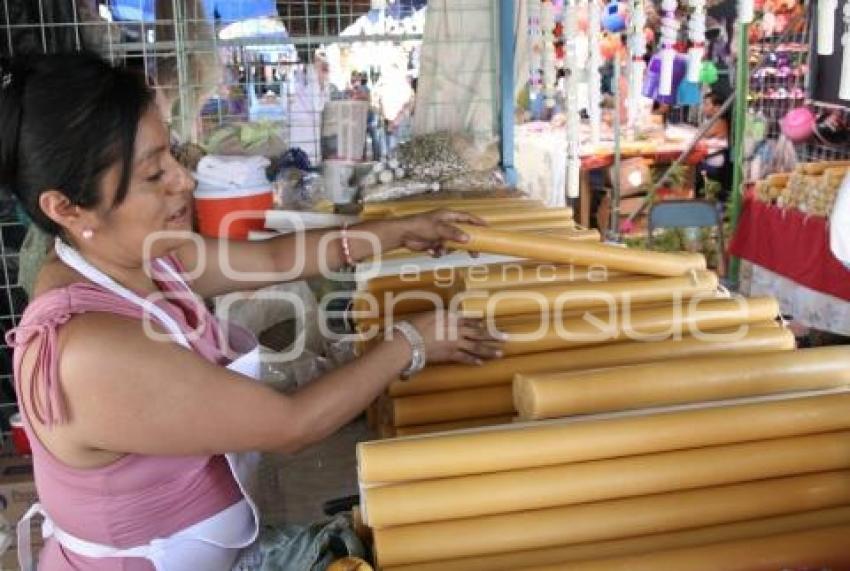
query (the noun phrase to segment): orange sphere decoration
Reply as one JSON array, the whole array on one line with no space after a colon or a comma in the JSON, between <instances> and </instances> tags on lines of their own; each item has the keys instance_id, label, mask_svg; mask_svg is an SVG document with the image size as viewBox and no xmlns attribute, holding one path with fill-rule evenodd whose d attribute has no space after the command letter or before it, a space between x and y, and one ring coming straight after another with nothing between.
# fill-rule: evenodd
<instances>
[{"instance_id":1,"label":"orange sphere decoration","mask_svg":"<svg viewBox=\"0 0 850 571\"><path fill-rule=\"evenodd\" d=\"M617 52L622 50L622 43L619 34L603 33L600 43L600 51L603 58L607 60L613 58Z\"/></svg>"}]
</instances>

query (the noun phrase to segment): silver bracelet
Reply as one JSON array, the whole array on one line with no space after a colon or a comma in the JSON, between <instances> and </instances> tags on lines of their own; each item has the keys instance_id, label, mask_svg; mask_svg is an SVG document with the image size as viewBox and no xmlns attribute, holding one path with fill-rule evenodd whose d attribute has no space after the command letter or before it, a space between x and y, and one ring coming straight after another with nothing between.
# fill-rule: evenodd
<instances>
[{"instance_id":1,"label":"silver bracelet","mask_svg":"<svg viewBox=\"0 0 850 571\"><path fill-rule=\"evenodd\" d=\"M398 331L404 337L411 347L411 359L410 363L400 374L401 380L407 380L424 368L427 362L427 357L424 340L420 332L409 322L405 321L401 321L393 324L392 331Z\"/></svg>"}]
</instances>

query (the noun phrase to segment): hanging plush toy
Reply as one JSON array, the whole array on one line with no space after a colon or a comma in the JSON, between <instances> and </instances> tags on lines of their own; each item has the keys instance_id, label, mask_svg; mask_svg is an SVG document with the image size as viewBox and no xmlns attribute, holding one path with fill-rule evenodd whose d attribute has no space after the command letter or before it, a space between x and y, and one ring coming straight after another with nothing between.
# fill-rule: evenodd
<instances>
[{"instance_id":1,"label":"hanging plush toy","mask_svg":"<svg viewBox=\"0 0 850 571\"><path fill-rule=\"evenodd\" d=\"M661 41L662 47L660 56L661 62L658 91L659 95L667 97L674 94L673 85L673 72L676 55L674 45L677 39L680 23L676 18L677 0L662 0L662 9L663 13L661 27Z\"/></svg>"},{"instance_id":2,"label":"hanging plush toy","mask_svg":"<svg viewBox=\"0 0 850 571\"><path fill-rule=\"evenodd\" d=\"M688 51L689 61L688 67L687 82L696 83L699 81L701 66L705 51L705 31L706 23L705 0L691 0L691 4L693 11L690 17L688 25L689 40L691 41L691 45Z\"/></svg>"},{"instance_id":3,"label":"hanging plush toy","mask_svg":"<svg viewBox=\"0 0 850 571\"><path fill-rule=\"evenodd\" d=\"M711 85L717 82L719 78L719 74L716 65L711 61L704 61L701 66L699 77L699 82L706 85Z\"/></svg>"},{"instance_id":4,"label":"hanging plush toy","mask_svg":"<svg viewBox=\"0 0 850 571\"><path fill-rule=\"evenodd\" d=\"M605 13L602 19L602 26L609 32L623 32L626 28L626 23L625 6L615 0L613 0L606 6Z\"/></svg>"},{"instance_id":5,"label":"hanging plush toy","mask_svg":"<svg viewBox=\"0 0 850 571\"><path fill-rule=\"evenodd\" d=\"M618 34L603 32L599 41L600 53L605 60L611 60L622 48L622 42Z\"/></svg>"},{"instance_id":6,"label":"hanging plush toy","mask_svg":"<svg viewBox=\"0 0 850 571\"><path fill-rule=\"evenodd\" d=\"M738 5L738 12L737 16L740 23L751 23L754 18L754 0L739 0ZM764 9L766 12L771 11L769 12L775 11L768 6L774 1L772 0L765 0Z\"/></svg>"},{"instance_id":7,"label":"hanging plush toy","mask_svg":"<svg viewBox=\"0 0 850 571\"><path fill-rule=\"evenodd\" d=\"M588 25L589 69L588 76L589 90L588 113L590 118L591 132L591 143L597 146L601 138L601 79L600 68L602 61L600 41L601 15L601 9L596 0L590 0L588 15Z\"/></svg>"},{"instance_id":8,"label":"hanging plush toy","mask_svg":"<svg viewBox=\"0 0 850 571\"><path fill-rule=\"evenodd\" d=\"M577 47L578 32L577 21L577 5L576 0L569 0L564 7L563 19L566 77L565 87L566 91L567 137L567 197L576 199L579 195L581 161L580 156L580 134L579 126L580 122L578 88L578 75L583 66L578 58Z\"/></svg>"},{"instance_id":9,"label":"hanging plush toy","mask_svg":"<svg viewBox=\"0 0 850 571\"><path fill-rule=\"evenodd\" d=\"M640 95L643 89L645 70L645 63L644 58L647 51L646 46L648 42L653 41L647 38L646 31L651 29L646 26L646 16L644 0L632 0L631 7L631 18L628 37L628 44L630 56L628 71L629 81L629 126L633 129L637 126L640 118L639 111Z\"/></svg>"}]
</instances>

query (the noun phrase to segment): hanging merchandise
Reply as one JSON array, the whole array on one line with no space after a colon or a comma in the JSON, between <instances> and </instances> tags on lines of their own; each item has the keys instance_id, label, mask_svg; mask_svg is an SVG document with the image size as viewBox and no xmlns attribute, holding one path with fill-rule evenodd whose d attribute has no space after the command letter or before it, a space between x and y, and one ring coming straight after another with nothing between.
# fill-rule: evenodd
<instances>
[{"instance_id":1,"label":"hanging merchandise","mask_svg":"<svg viewBox=\"0 0 850 571\"><path fill-rule=\"evenodd\" d=\"M673 80L674 64L676 57L676 52L673 45L676 43L680 24L676 18L677 0L662 0L662 7L663 13L661 27L661 65L659 79L658 94L661 96L670 96L675 93L673 86Z\"/></svg>"},{"instance_id":2,"label":"hanging merchandise","mask_svg":"<svg viewBox=\"0 0 850 571\"><path fill-rule=\"evenodd\" d=\"M633 129L637 126L640 116L638 111L640 98L642 92L646 65L644 58L646 54L646 17L644 0L632 0L631 9L631 23L628 36L628 47L631 55L628 72L630 84L629 95L629 127Z\"/></svg>"},{"instance_id":3,"label":"hanging merchandise","mask_svg":"<svg viewBox=\"0 0 850 571\"><path fill-rule=\"evenodd\" d=\"M711 85L717 82L719 78L719 73L715 63L711 61L705 61L701 64L699 76L699 82L706 85Z\"/></svg>"},{"instance_id":4,"label":"hanging merchandise","mask_svg":"<svg viewBox=\"0 0 850 571\"><path fill-rule=\"evenodd\" d=\"M746 24L752 23L754 19L754 0L738 0L738 22Z\"/></svg>"},{"instance_id":5,"label":"hanging merchandise","mask_svg":"<svg viewBox=\"0 0 850 571\"><path fill-rule=\"evenodd\" d=\"M815 115L806 107L799 107L788 112L780 123L783 134L791 141L797 143L801 143L807 141L812 135L815 124Z\"/></svg>"},{"instance_id":6,"label":"hanging merchandise","mask_svg":"<svg viewBox=\"0 0 850 571\"><path fill-rule=\"evenodd\" d=\"M605 11L605 15L601 22L607 32L618 33L624 31L626 27L625 9L624 5L614 0L607 5Z\"/></svg>"},{"instance_id":7,"label":"hanging merchandise","mask_svg":"<svg viewBox=\"0 0 850 571\"><path fill-rule=\"evenodd\" d=\"M567 198L578 198L579 194L581 162L580 155L580 128L578 75L582 68L577 52L578 18L578 10L576 0L568 0L564 7L563 18L563 28L565 52L566 82L565 81L566 97L567 128L566 132L568 153L567 166Z\"/></svg>"},{"instance_id":8,"label":"hanging merchandise","mask_svg":"<svg viewBox=\"0 0 850 571\"><path fill-rule=\"evenodd\" d=\"M607 32L603 32L601 35L600 44L600 51L604 60L611 60L618 52L622 50L622 43L619 34Z\"/></svg>"},{"instance_id":9,"label":"hanging merchandise","mask_svg":"<svg viewBox=\"0 0 850 571\"><path fill-rule=\"evenodd\" d=\"M531 100L539 96L543 88L543 61L544 55L543 34L541 26L542 8L541 0L528 0L528 30L530 61L529 80Z\"/></svg>"},{"instance_id":10,"label":"hanging merchandise","mask_svg":"<svg viewBox=\"0 0 850 571\"><path fill-rule=\"evenodd\" d=\"M555 18L553 2L545 0L542 5L540 25L542 33L542 38L543 48L542 52L543 86L546 106L552 109L555 105L555 92L557 78L556 65L556 57L554 41Z\"/></svg>"},{"instance_id":11,"label":"hanging merchandise","mask_svg":"<svg viewBox=\"0 0 850 571\"><path fill-rule=\"evenodd\" d=\"M699 84L686 79L680 83L677 92L677 104L684 106L695 106L701 104L701 90Z\"/></svg>"},{"instance_id":12,"label":"hanging merchandise","mask_svg":"<svg viewBox=\"0 0 850 571\"><path fill-rule=\"evenodd\" d=\"M589 49L589 72L588 76L589 86L589 100L588 111L590 119L591 133L591 144L596 145L600 142L601 136L601 76L600 71L601 59L600 40L601 10L599 4L594 0L590 0L587 29Z\"/></svg>"},{"instance_id":13,"label":"hanging merchandise","mask_svg":"<svg viewBox=\"0 0 850 571\"><path fill-rule=\"evenodd\" d=\"M677 97L679 86L684 79L687 73L688 57L677 53L674 50L673 55L673 68L671 78L670 94L664 96L661 92L662 54L656 53L651 59L648 66L647 80L644 85L643 94L661 104L674 105L677 103Z\"/></svg>"},{"instance_id":14,"label":"hanging merchandise","mask_svg":"<svg viewBox=\"0 0 850 571\"><path fill-rule=\"evenodd\" d=\"M845 31L842 37L843 55L841 77L839 92L839 98L845 100L850 100L850 2L844 4L843 13L843 18L845 26Z\"/></svg>"},{"instance_id":15,"label":"hanging merchandise","mask_svg":"<svg viewBox=\"0 0 850 571\"><path fill-rule=\"evenodd\" d=\"M819 0L817 3L817 53L820 55L832 55L834 51L835 17L835 11L838 5L838 0Z\"/></svg>"},{"instance_id":16,"label":"hanging merchandise","mask_svg":"<svg viewBox=\"0 0 850 571\"><path fill-rule=\"evenodd\" d=\"M693 83L698 83L705 50L705 33L706 23L705 0L689 0L693 9L688 24L688 32L691 43L688 53L689 59L687 81Z\"/></svg>"}]
</instances>

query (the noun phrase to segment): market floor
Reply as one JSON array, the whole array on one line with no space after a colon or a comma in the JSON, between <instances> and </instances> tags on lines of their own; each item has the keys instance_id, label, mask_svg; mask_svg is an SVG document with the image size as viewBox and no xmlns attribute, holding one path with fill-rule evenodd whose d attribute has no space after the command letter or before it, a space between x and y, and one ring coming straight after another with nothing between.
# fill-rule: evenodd
<instances>
[{"instance_id":1,"label":"market floor","mask_svg":"<svg viewBox=\"0 0 850 571\"><path fill-rule=\"evenodd\" d=\"M291 523L304 524L323 518L322 505L329 500L358 493L357 485L355 447L357 442L376 438L368 427L364 417L360 417L326 440L295 455L279 454L265 454L260 469L260 480L258 504L267 524Z\"/></svg>"}]
</instances>

